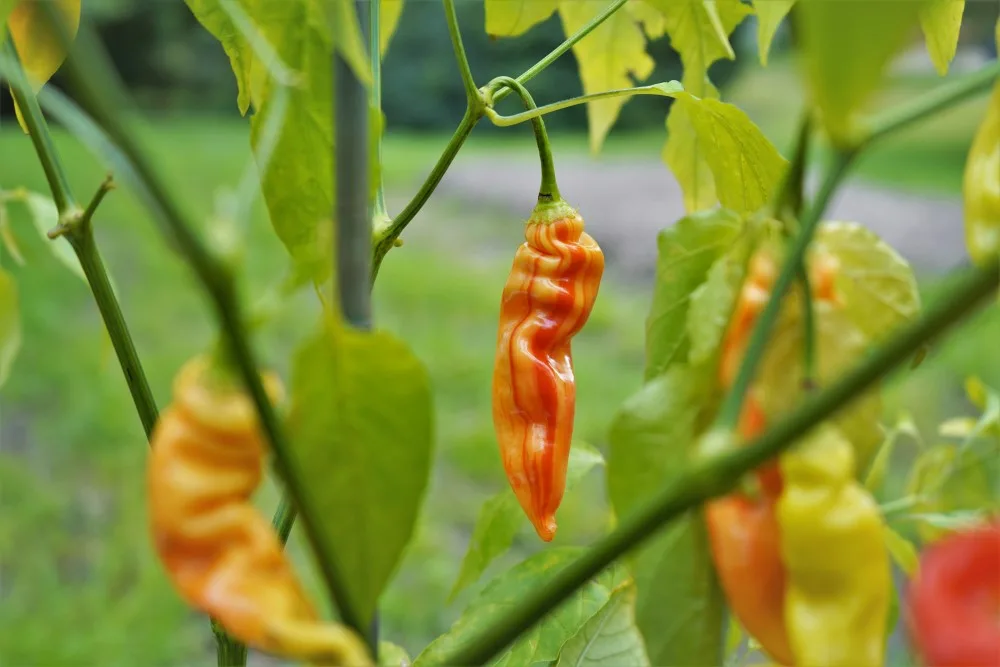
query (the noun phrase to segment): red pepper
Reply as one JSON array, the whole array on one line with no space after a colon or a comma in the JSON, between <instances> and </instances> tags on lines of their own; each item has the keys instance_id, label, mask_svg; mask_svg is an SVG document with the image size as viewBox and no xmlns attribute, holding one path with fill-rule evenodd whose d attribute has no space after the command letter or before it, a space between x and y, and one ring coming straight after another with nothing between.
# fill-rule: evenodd
<instances>
[{"instance_id":1,"label":"red pepper","mask_svg":"<svg viewBox=\"0 0 1000 667\"><path fill-rule=\"evenodd\" d=\"M991 524L945 537L929 546L922 555L917 574L910 583L907 604L908 625L913 642L928 667L1000 667L1000 520L994 520Z\"/></svg>"}]
</instances>

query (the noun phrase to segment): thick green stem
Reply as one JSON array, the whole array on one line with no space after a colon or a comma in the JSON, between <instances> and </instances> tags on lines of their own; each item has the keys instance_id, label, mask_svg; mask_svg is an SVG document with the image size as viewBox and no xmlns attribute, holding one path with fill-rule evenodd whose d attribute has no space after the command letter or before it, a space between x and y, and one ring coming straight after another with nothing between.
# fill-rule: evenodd
<instances>
[{"instance_id":1,"label":"thick green stem","mask_svg":"<svg viewBox=\"0 0 1000 667\"><path fill-rule=\"evenodd\" d=\"M36 98L25 79L12 44L8 42L5 49L12 66L7 70L13 96L18 103L24 121L44 171L59 214L59 224L51 236L65 235L75 253L84 273L116 354L136 410L148 441L158 418L157 406L119 303L111 285L105 266L94 239L92 219L99 205L111 187L110 179L104 181L85 210L79 209L55 149L49 129Z\"/></svg>"},{"instance_id":2,"label":"thick green stem","mask_svg":"<svg viewBox=\"0 0 1000 667\"><path fill-rule=\"evenodd\" d=\"M453 47L468 101L470 105L474 104L480 96L473 77L461 36L454 0L442 0L447 21L449 34Z\"/></svg>"},{"instance_id":3,"label":"thick green stem","mask_svg":"<svg viewBox=\"0 0 1000 667\"><path fill-rule=\"evenodd\" d=\"M3 51L12 64L7 76L10 80L12 97L17 104L42 167L61 218L73 214L78 208L71 191L67 177L58 159L52 139L37 101L24 74L15 48L11 40L5 40Z\"/></svg>"},{"instance_id":4,"label":"thick green stem","mask_svg":"<svg viewBox=\"0 0 1000 667\"><path fill-rule=\"evenodd\" d=\"M543 120L539 117L534 117L531 121L539 155L541 170L541 182L538 196L539 202L549 202L561 199L558 189L551 146ZM527 110L537 109L532 97L525 87L510 77L502 76L493 80L488 87L487 99L491 96L493 91L503 86L511 86L518 94ZM487 115L492 118L493 110L487 105Z\"/></svg>"},{"instance_id":5,"label":"thick green stem","mask_svg":"<svg viewBox=\"0 0 1000 667\"><path fill-rule=\"evenodd\" d=\"M371 0L369 4L369 45L370 69L372 78L371 89L371 104L376 113L381 117L382 109L382 62L380 25L381 27L381 0ZM384 184L381 167L378 172L378 183L374 203L373 220L388 220L388 215L385 201ZM379 132L376 138L376 153L378 164L382 165L382 136L383 132Z\"/></svg>"},{"instance_id":6,"label":"thick green stem","mask_svg":"<svg viewBox=\"0 0 1000 667\"><path fill-rule=\"evenodd\" d=\"M798 232L773 287L767 304L752 332L743 361L736 378L720 410L715 424L724 429L736 429L745 396L750 387L768 341L768 337L780 311L783 298L800 272L810 241L830 198L846 173L854 153L836 153L814 201L802 217Z\"/></svg>"},{"instance_id":7,"label":"thick green stem","mask_svg":"<svg viewBox=\"0 0 1000 667\"><path fill-rule=\"evenodd\" d=\"M534 65L515 79L519 83L524 84L539 74L561 56L568 51L578 42L589 34L623 6L629 0L614 0L600 13L579 30L558 46ZM494 101L498 102L505 98L512 91L509 87L498 91L494 97Z\"/></svg>"},{"instance_id":8,"label":"thick green stem","mask_svg":"<svg viewBox=\"0 0 1000 667\"><path fill-rule=\"evenodd\" d=\"M374 230L372 271L371 280L375 280L384 257L393 246L401 233L423 207L442 179L467 138L483 115L482 104L468 106L462 120L430 173L418 191L404 209L387 225L382 228Z\"/></svg>"},{"instance_id":9,"label":"thick green stem","mask_svg":"<svg viewBox=\"0 0 1000 667\"><path fill-rule=\"evenodd\" d=\"M814 389L816 385L816 336L815 315L813 303L812 286L805 263L799 266L798 274L801 292L803 320L803 373L802 377L803 389L808 391Z\"/></svg>"},{"instance_id":10,"label":"thick green stem","mask_svg":"<svg viewBox=\"0 0 1000 667\"><path fill-rule=\"evenodd\" d=\"M624 517L615 531L597 542L582 556L556 573L543 584L494 617L489 625L441 656L440 665L477 665L484 664L614 561L656 535L664 525L712 499L728 494L745 475L777 456L815 427L841 410L892 370L906 362L915 351L947 330L996 293L1000 276L998 259L963 275L949 291L928 308L920 319L906 327L838 380L822 391L811 393L800 407L747 446L733 449L693 464L681 471L655 496L636 511Z\"/></svg>"}]
</instances>

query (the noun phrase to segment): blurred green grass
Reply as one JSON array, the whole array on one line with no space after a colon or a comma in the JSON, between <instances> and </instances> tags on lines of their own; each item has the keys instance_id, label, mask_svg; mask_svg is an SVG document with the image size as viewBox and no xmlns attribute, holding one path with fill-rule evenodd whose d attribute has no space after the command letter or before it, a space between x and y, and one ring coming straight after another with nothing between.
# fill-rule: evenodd
<instances>
[{"instance_id":1,"label":"blurred green grass","mask_svg":"<svg viewBox=\"0 0 1000 667\"><path fill-rule=\"evenodd\" d=\"M1 259L19 285L25 341L0 404L0 571L5 583L0 595L0 653L5 664L55 664L166 665L211 663L211 639L205 620L187 610L168 586L150 552L144 513L144 438L86 286L53 260L21 208L12 206L12 226L28 264L18 268L6 252ZM498 294L510 260L487 259L467 247L473 234L456 218L439 220L433 232L417 234L388 256L375 291L378 324L405 338L429 367L436 397L438 462L418 534L382 606L384 636L415 652L450 624L470 590L450 607L445 603L481 501L505 485L490 425L489 393ZM184 264L170 252L135 199L122 190L108 197L97 219L97 238L121 293L124 310L161 407L168 400L170 380L179 363L211 342L214 323ZM578 382L577 437L603 447L606 428L619 403L641 382L643 326L651 285L624 285L611 278L603 286L592 320L574 343ZM150 120L144 131L162 167L191 210L208 224L220 186L236 184L249 159L245 124L233 119L190 118ZM887 415L904 405L928 429L941 417L966 409L959 379L971 373L1000 386L996 341L1000 338L1000 324L995 307L934 349L925 364L890 391ZM916 135L865 168L875 180L912 186L926 177L954 192L954 164L935 158L940 133L921 141ZM568 496L560 515L559 543L586 543L606 530L609 520L600 474L593 473ZM389 136L385 180L392 189L406 193L426 172L448 137ZM285 266L284 254L258 205L247 235L245 286L249 295L279 281ZM286 303L280 318L259 333L264 356L283 370L290 350L310 331L316 314L308 297ZM26 187L44 193L46 184L26 137L10 125L0 133L0 188ZM60 133L56 143L78 197L86 200L105 174L99 164L70 138ZM662 135L612 135L605 153L654 160ZM472 154L531 150L531 146L492 135L476 135L465 149ZM539 547L527 526L513 553L493 566L491 573ZM586 154L584 137L556 136L557 151ZM941 151L962 155L966 121L957 130ZM271 508L276 493L270 487L260 501ZM914 176L914 161L931 174ZM928 279L927 294L937 290L938 280Z\"/></svg>"}]
</instances>

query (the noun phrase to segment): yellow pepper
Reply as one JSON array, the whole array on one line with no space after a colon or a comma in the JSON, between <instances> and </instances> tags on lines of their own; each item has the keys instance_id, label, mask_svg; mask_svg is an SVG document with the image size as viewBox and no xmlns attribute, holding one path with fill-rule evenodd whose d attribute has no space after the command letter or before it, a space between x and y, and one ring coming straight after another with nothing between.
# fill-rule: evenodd
<instances>
[{"instance_id":1,"label":"yellow pepper","mask_svg":"<svg viewBox=\"0 0 1000 667\"><path fill-rule=\"evenodd\" d=\"M969 152L963 179L963 190L966 244L970 255L974 262L983 263L1000 253L1000 83L996 83L983 121L976 134Z\"/></svg>"},{"instance_id":2,"label":"yellow pepper","mask_svg":"<svg viewBox=\"0 0 1000 667\"><path fill-rule=\"evenodd\" d=\"M884 660L884 639L891 589L889 557L883 541L882 519L876 503L855 478L855 455L850 443L833 425L823 425L780 459L784 487L777 508L781 551L787 574L784 615L796 667L882 667Z\"/></svg>"}]
</instances>

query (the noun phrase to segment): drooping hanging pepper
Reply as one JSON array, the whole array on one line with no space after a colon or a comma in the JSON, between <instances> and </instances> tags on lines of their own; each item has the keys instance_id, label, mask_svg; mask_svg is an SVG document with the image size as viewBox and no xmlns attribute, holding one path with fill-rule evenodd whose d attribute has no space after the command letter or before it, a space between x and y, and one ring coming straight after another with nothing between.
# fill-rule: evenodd
<instances>
[{"instance_id":1,"label":"drooping hanging pepper","mask_svg":"<svg viewBox=\"0 0 1000 667\"><path fill-rule=\"evenodd\" d=\"M787 574L784 616L795 664L804 667L881 667L884 662L884 642L891 587L890 563L883 536L883 523L877 504L855 478L854 449L835 426L824 424L780 458L784 489L777 505L781 557Z\"/></svg>"},{"instance_id":2,"label":"drooping hanging pepper","mask_svg":"<svg viewBox=\"0 0 1000 667\"><path fill-rule=\"evenodd\" d=\"M993 90L985 116L975 136L968 155L963 181L964 214L966 243L970 255L975 262L984 263L1000 254L1000 82Z\"/></svg>"},{"instance_id":3,"label":"drooping hanging pepper","mask_svg":"<svg viewBox=\"0 0 1000 667\"><path fill-rule=\"evenodd\" d=\"M304 593L271 523L252 506L251 499L261 480L266 448L260 433L253 404L233 378L207 356L191 360L179 371L174 384L174 401L162 414L153 434L148 470L150 524L154 547L173 585L188 603L212 616L233 636L251 646L270 653L332 665L371 665L364 643L354 634L342 626L322 622ZM277 400L283 392L279 379L267 374L262 379L269 394Z\"/></svg>"},{"instance_id":4,"label":"drooping hanging pepper","mask_svg":"<svg viewBox=\"0 0 1000 667\"><path fill-rule=\"evenodd\" d=\"M556 531L555 513L563 496L575 411L575 387L570 340L584 326L594 306L604 268L604 255L596 242L584 230L584 219L561 198L551 202L539 202L526 226L524 243L518 248L502 297L497 347L493 380L493 419L504 467L514 493L542 540L551 541Z\"/></svg>"},{"instance_id":5,"label":"drooping hanging pepper","mask_svg":"<svg viewBox=\"0 0 1000 667\"><path fill-rule=\"evenodd\" d=\"M927 667L995 667L1000 664L1000 519L994 519L991 523L945 537L927 547L921 557L917 573L909 585L906 602L906 617L911 637Z\"/></svg>"}]
</instances>

